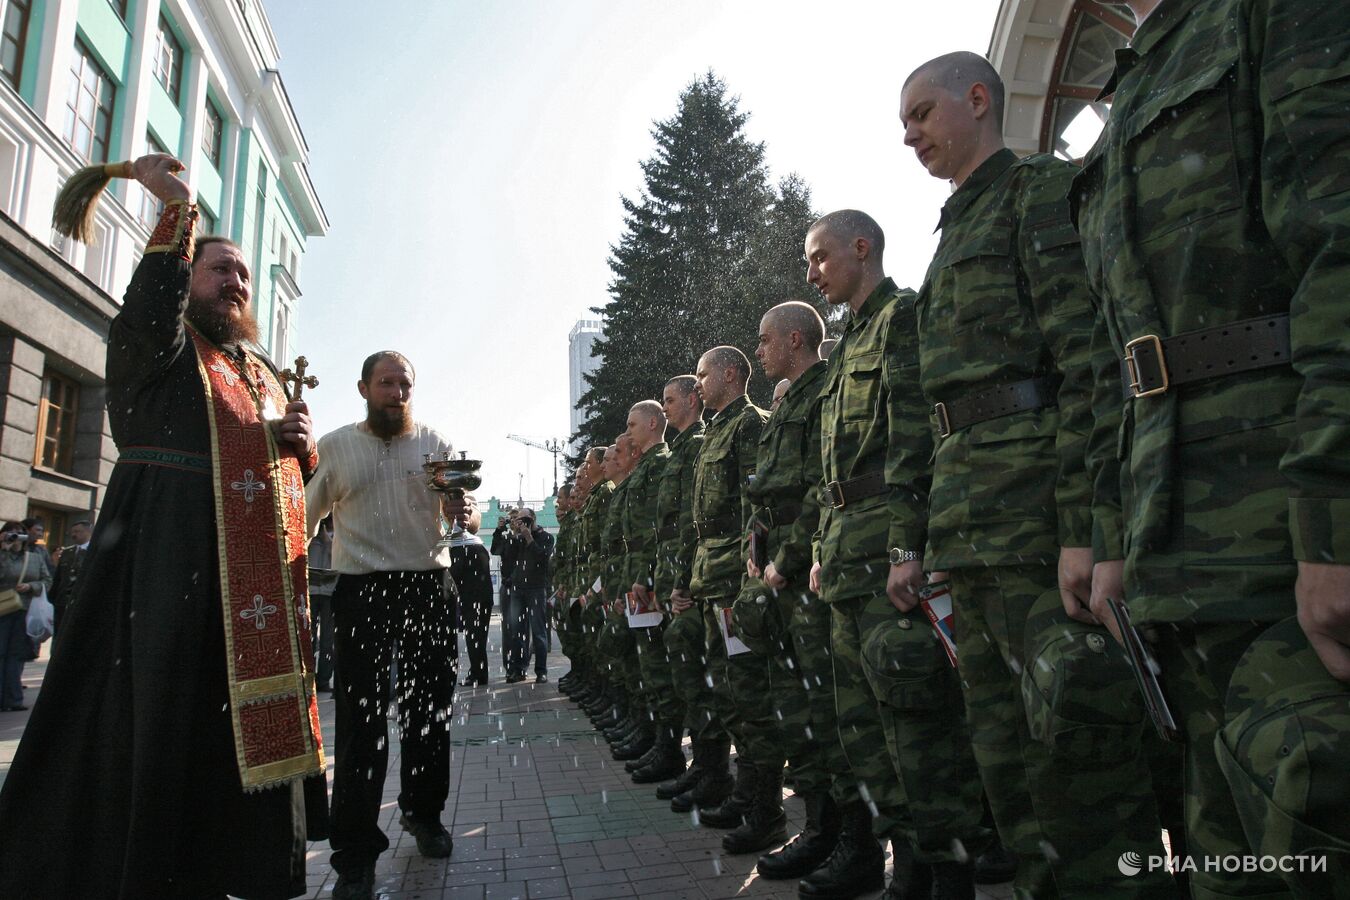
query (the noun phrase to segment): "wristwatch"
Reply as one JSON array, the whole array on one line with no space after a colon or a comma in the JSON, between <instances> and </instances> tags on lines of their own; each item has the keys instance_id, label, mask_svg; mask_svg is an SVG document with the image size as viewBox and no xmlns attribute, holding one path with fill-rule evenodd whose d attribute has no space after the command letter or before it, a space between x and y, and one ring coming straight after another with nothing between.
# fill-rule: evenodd
<instances>
[{"instance_id":1,"label":"wristwatch","mask_svg":"<svg viewBox=\"0 0 1350 900\"><path fill-rule=\"evenodd\" d=\"M922 551L891 548L889 552L889 561L891 566L898 566L910 562L917 561L922 559Z\"/></svg>"}]
</instances>

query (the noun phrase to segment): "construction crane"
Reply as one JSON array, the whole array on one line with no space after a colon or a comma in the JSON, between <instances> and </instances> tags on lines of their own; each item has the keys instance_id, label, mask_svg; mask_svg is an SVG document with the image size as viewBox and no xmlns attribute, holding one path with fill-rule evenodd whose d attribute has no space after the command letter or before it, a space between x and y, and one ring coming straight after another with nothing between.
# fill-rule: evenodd
<instances>
[{"instance_id":1,"label":"construction crane","mask_svg":"<svg viewBox=\"0 0 1350 900\"><path fill-rule=\"evenodd\" d=\"M558 454L565 449L566 443L558 439L549 439L545 441L540 441L513 434L508 434L507 438L525 445L551 453L553 458L553 472L554 476L553 487L553 494L556 498L558 492L558 471L557 464Z\"/></svg>"}]
</instances>

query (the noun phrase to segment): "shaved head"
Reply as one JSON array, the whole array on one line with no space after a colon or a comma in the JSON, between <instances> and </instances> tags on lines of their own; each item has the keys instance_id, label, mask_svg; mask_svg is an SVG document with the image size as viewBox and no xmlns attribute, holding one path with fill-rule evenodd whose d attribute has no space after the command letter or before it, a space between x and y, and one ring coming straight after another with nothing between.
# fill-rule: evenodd
<instances>
[{"instance_id":1,"label":"shaved head","mask_svg":"<svg viewBox=\"0 0 1350 900\"><path fill-rule=\"evenodd\" d=\"M1002 79L988 60L978 54L967 51L957 51L934 58L916 68L907 78L903 87L908 87L910 83L920 76L927 78L931 83L954 95L962 96L976 83L983 84L989 92L990 106L995 122L1001 126L1003 120L1005 100L1005 88Z\"/></svg>"},{"instance_id":2,"label":"shaved head","mask_svg":"<svg viewBox=\"0 0 1350 900\"><path fill-rule=\"evenodd\" d=\"M722 345L711 349L703 355L702 360L707 362L710 367L718 370L733 369L736 373L737 379L743 383L749 380L751 372L749 361L745 354L737 348L729 345Z\"/></svg>"},{"instance_id":3,"label":"shaved head","mask_svg":"<svg viewBox=\"0 0 1350 900\"><path fill-rule=\"evenodd\" d=\"M872 217L864 212L852 209L843 209L826 214L814 222L808 230L808 236L815 233L827 235L840 245L845 246L851 245L858 238L866 239L871 248L871 254L879 261L883 254L885 241L882 229Z\"/></svg>"},{"instance_id":4,"label":"shaved head","mask_svg":"<svg viewBox=\"0 0 1350 900\"><path fill-rule=\"evenodd\" d=\"M643 400L633 405L629 412L630 416L635 416L644 422L648 422L659 419L664 423L666 417L659 402L652 400Z\"/></svg>"},{"instance_id":5,"label":"shaved head","mask_svg":"<svg viewBox=\"0 0 1350 900\"><path fill-rule=\"evenodd\" d=\"M811 305L798 301L788 301L771 308L763 318L762 328L770 328L785 336L795 332L799 333L806 348L813 352L818 352L819 347L824 338L824 324L818 312Z\"/></svg>"}]
</instances>

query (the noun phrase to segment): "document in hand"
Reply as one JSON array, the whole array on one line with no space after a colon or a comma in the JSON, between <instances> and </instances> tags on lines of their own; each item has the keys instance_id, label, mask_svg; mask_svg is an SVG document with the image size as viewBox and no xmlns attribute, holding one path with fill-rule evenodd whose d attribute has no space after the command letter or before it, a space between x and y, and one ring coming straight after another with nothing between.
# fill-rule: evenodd
<instances>
[{"instance_id":1,"label":"document in hand","mask_svg":"<svg viewBox=\"0 0 1350 900\"><path fill-rule=\"evenodd\" d=\"M957 649L954 636L954 612L952 602L950 581L943 581L925 585L919 592L921 607L928 617L941 641L952 666L957 667Z\"/></svg>"}]
</instances>

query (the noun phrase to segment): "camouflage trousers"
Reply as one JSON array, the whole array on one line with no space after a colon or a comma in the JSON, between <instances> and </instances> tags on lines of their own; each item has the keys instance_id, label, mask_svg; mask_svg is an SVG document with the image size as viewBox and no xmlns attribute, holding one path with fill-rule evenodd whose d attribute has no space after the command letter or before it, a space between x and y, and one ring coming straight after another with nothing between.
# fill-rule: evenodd
<instances>
[{"instance_id":1,"label":"camouflage trousers","mask_svg":"<svg viewBox=\"0 0 1350 900\"><path fill-rule=\"evenodd\" d=\"M1350 687L1330 678L1294 617L1272 624L1239 623L1160 625L1153 630L1164 692L1186 740L1185 781L1187 849L1196 866L1189 879L1195 900L1242 897L1350 898L1350 723ZM1254 871L1227 871L1223 863L1207 871L1206 859L1255 859ZM1298 864L1299 856L1325 860L1325 865ZM1266 859L1276 860L1274 872L1258 871Z\"/></svg>"},{"instance_id":2,"label":"camouflage trousers","mask_svg":"<svg viewBox=\"0 0 1350 900\"><path fill-rule=\"evenodd\" d=\"M657 723L663 728L672 730L677 737L682 737L685 718L685 707L682 699L675 689L671 662L665 638L671 620L669 615L659 626L635 630L637 653L643 692L647 699Z\"/></svg>"},{"instance_id":3,"label":"camouflage trousers","mask_svg":"<svg viewBox=\"0 0 1350 900\"><path fill-rule=\"evenodd\" d=\"M909 844L919 861L938 862L956 860L979 850L988 837L980 824L982 813L979 779L971 753L958 681L923 612L900 613L883 594L832 602L831 638L838 734L861 797L872 804L876 834Z\"/></svg>"},{"instance_id":4,"label":"camouflage trousers","mask_svg":"<svg viewBox=\"0 0 1350 900\"><path fill-rule=\"evenodd\" d=\"M704 635L707 663L707 676L711 686L712 714L718 728L707 736L727 736L737 746L739 754L746 744L741 731L742 724L732 687L726 644L719 625L721 610L732 607L734 597L706 599L700 602L704 619Z\"/></svg>"},{"instance_id":5,"label":"camouflage trousers","mask_svg":"<svg viewBox=\"0 0 1350 900\"><path fill-rule=\"evenodd\" d=\"M1161 855L1161 825L1147 763L1144 708L1124 654L1103 628L1076 623L1063 612L1054 565L960 568L950 573L959 663L974 752L1001 837L1021 863L1014 885L1015 896L1030 898L1174 898L1179 894L1165 871L1125 874L1117 864L1122 854Z\"/></svg>"},{"instance_id":6,"label":"camouflage trousers","mask_svg":"<svg viewBox=\"0 0 1350 900\"><path fill-rule=\"evenodd\" d=\"M839 803L846 803L858 799L858 791L838 736L831 638L831 614L829 606L811 592L789 588L779 593L777 598L786 628L782 650L773 656L770 681L774 706L778 712L777 721L781 756L790 762L797 790L804 795L832 794Z\"/></svg>"},{"instance_id":7,"label":"camouflage trousers","mask_svg":"<svg viewBox=\"0 0 1350 900\"><path fill-rule=\"evenodd\" d=\"M685 725L694 739L724 741L728 739L715 710L715 702L709 682L704 604L696 602L694 606L677 615L673 615L663 637L671 667L671 676L675 691L685 707Z\"/></svg>"}]
</instances>

